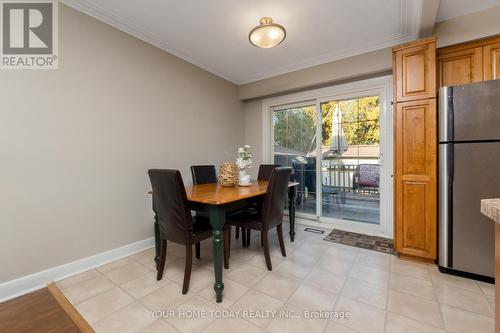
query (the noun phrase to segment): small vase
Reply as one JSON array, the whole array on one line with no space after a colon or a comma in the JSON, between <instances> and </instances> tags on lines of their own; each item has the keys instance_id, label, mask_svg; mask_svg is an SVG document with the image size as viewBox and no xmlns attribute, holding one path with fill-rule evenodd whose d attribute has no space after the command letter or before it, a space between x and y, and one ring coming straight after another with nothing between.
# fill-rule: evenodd
<instances>
[{"instance_id":1,"label":"small vase","mask_svg":"<svg viewBox=\"0 0 500 333\"><path fill-rule=\"evenodd\" d=\"M239 169L239 182L240 184L242 179L246 174L246 169Z\"/></svg>"}]
</instances>

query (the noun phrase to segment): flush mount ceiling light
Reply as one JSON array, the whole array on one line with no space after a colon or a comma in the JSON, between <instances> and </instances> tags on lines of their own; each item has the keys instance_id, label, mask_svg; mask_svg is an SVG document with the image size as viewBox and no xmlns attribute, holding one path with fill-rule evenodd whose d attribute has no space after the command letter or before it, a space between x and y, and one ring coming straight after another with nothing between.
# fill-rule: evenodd
<instances>
[{"instance_id":1,"label":"flush mount ceiling light","mask_svg":"<svg viewBox=\"0 0 500 333\"><path fill-rule=\"evenodd\" d=\"M283 26L280 25L273 22L272 18L268 17L264 17L260 19L260 25L257 26L250 31L249 38L250 43L257 47L262 48L271 48L279 44L284 40L286 36L286 32Z\"/></svg>"}]
</instances>

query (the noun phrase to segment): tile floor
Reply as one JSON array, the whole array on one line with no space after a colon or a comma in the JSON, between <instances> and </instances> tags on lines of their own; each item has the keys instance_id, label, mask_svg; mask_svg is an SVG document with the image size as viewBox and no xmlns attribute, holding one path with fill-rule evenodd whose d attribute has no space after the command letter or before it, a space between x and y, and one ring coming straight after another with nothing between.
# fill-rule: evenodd
<instances>
[{"instance_id":1,"label":"tile floor","mask_svg":"<svg viewBox=\"0 0 500 333\"><path fill-rule=\"evenodd\" d=\"M97 332L178 332L186 333L205 332L272 333L287 332L368 332L372 333L383 332L494 332L494 289L492 285L442 274L433 266L404 261L389 255L324 241L323 236L305 232L299 223L296 242L291 243L286 236L287 258L281 257L275 232L271 232L273 272L266 271L258 233L252 234L252 243L249 249L241 249L241 242L233 240L229 270L224 271L224 301L219 304L215 303L211 254L211 240L202 243L202 258L194 261L189 294L181 295L184 247L169 243L165 273L162 281L156 282L152 248L58 282L58 286ZM350 316L346 319L304 319L305 314L330 314L345 310ZM207 314L212 312L220 314L227 313L241 315L231 319L218 319ZM275 317L260 313L248 311L274 311ZM154 310L164 311L158 318L152 314ZM188 319L180 318L180 314L197 317Z\"/></svg>"}]
</instances>

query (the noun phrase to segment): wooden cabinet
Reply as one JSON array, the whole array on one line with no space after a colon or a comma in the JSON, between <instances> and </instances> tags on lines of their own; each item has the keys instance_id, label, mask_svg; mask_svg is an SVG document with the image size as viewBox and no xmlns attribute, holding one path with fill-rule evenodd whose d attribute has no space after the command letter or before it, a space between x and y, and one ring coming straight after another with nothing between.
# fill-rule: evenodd
<instances>
[{"instance_id":1,"label":"wooden cabinet","mask_svg":"<svg viewBox=\"0 0 500 333\"><path fill-rule=\"evenodd\" d=\"M437 49L437 77L438 87L453 85L464 84L489 80L500 79L500 37L492 37L453 46Z\"/></svg>"},{"instance_id":2,"label":"wooden cabinet","mask_svg":"<svg viewBox=\"0 0 500 333\"><path fill-rule=\"evenodd\" d=\"M483 60L484 76L484 80L493 80L500 79L500 42L488 45L483 47Z\"/></svg>"},{"instance_id":3,"label":"wooden cabinet","mask_svg":"<svg viewBox=\"0 0 500 333\"><path fill-rule=\"evenodd\" d=\"M398 101L407 101L425 98L429 98L435 96L436 87L435 78L435 61L436 53L435 42L430 44L418 42L414 45L401 47L394 50L393 57L394 69L395 91L395 96Z\"/></svg>"},{"instance_id":4,"label":"wooden cabinet","mask_svg":"<svg viewBox=\"0 0 500 333\"><path fill-rule=\"evenodd\" d=\"M432 38L406 44L393 49L394 94L395 98L394 109L394 171L395 181L394 185L395 195L394 219L395 223L395 249L401 255L432 262L436 259L437 251L437 125L436 98L436 40Z\"/></svg>"},{"instance_id":5,"label":"wooden cabinet","mask_svg":"<svg viewBox=\"0 0 500 333\"><path fill-rule=\"evenodd\" d=\"M438 83L440 87L444 86L464 84L483 81L483 67L482 63L483 59L482 52L482 47L475 47L475 48L452 50L454 51L442 52L438 51L437 62L437 67Z\"/></svg>"},{"instance_id":6,"label":"wooden cabinet","mask_svg":"<svg viewBox=\"0 0 500 333\"><path fill-rule=\"evenodd\" d=\"M437 134L436 113L436 98L408 102L396 103L395 122L396 135L395 156L395 190L396 250L402 254L432 260L436 259L437 221L437 200L436 167L437 163L436 138Z\"/></svg>"}]
</instances>

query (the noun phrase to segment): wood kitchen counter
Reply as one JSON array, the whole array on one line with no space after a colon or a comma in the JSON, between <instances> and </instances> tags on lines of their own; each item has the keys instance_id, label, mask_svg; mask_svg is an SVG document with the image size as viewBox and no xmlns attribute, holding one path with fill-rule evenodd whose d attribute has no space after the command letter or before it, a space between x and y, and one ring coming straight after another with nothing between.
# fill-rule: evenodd
<instances>
[{"instance_id":1,"label":"wood kitchen counter","mask_svg":"<svg viewBox=\"0 0 500 333\"><path fill-rule=\"evenodd\" d=\"M500 333L500 281L500 260L500 198L496 199L487 199L481 200L481 213L491 219L495 222L495 332Z\"/></svg>"}]
</instances>

